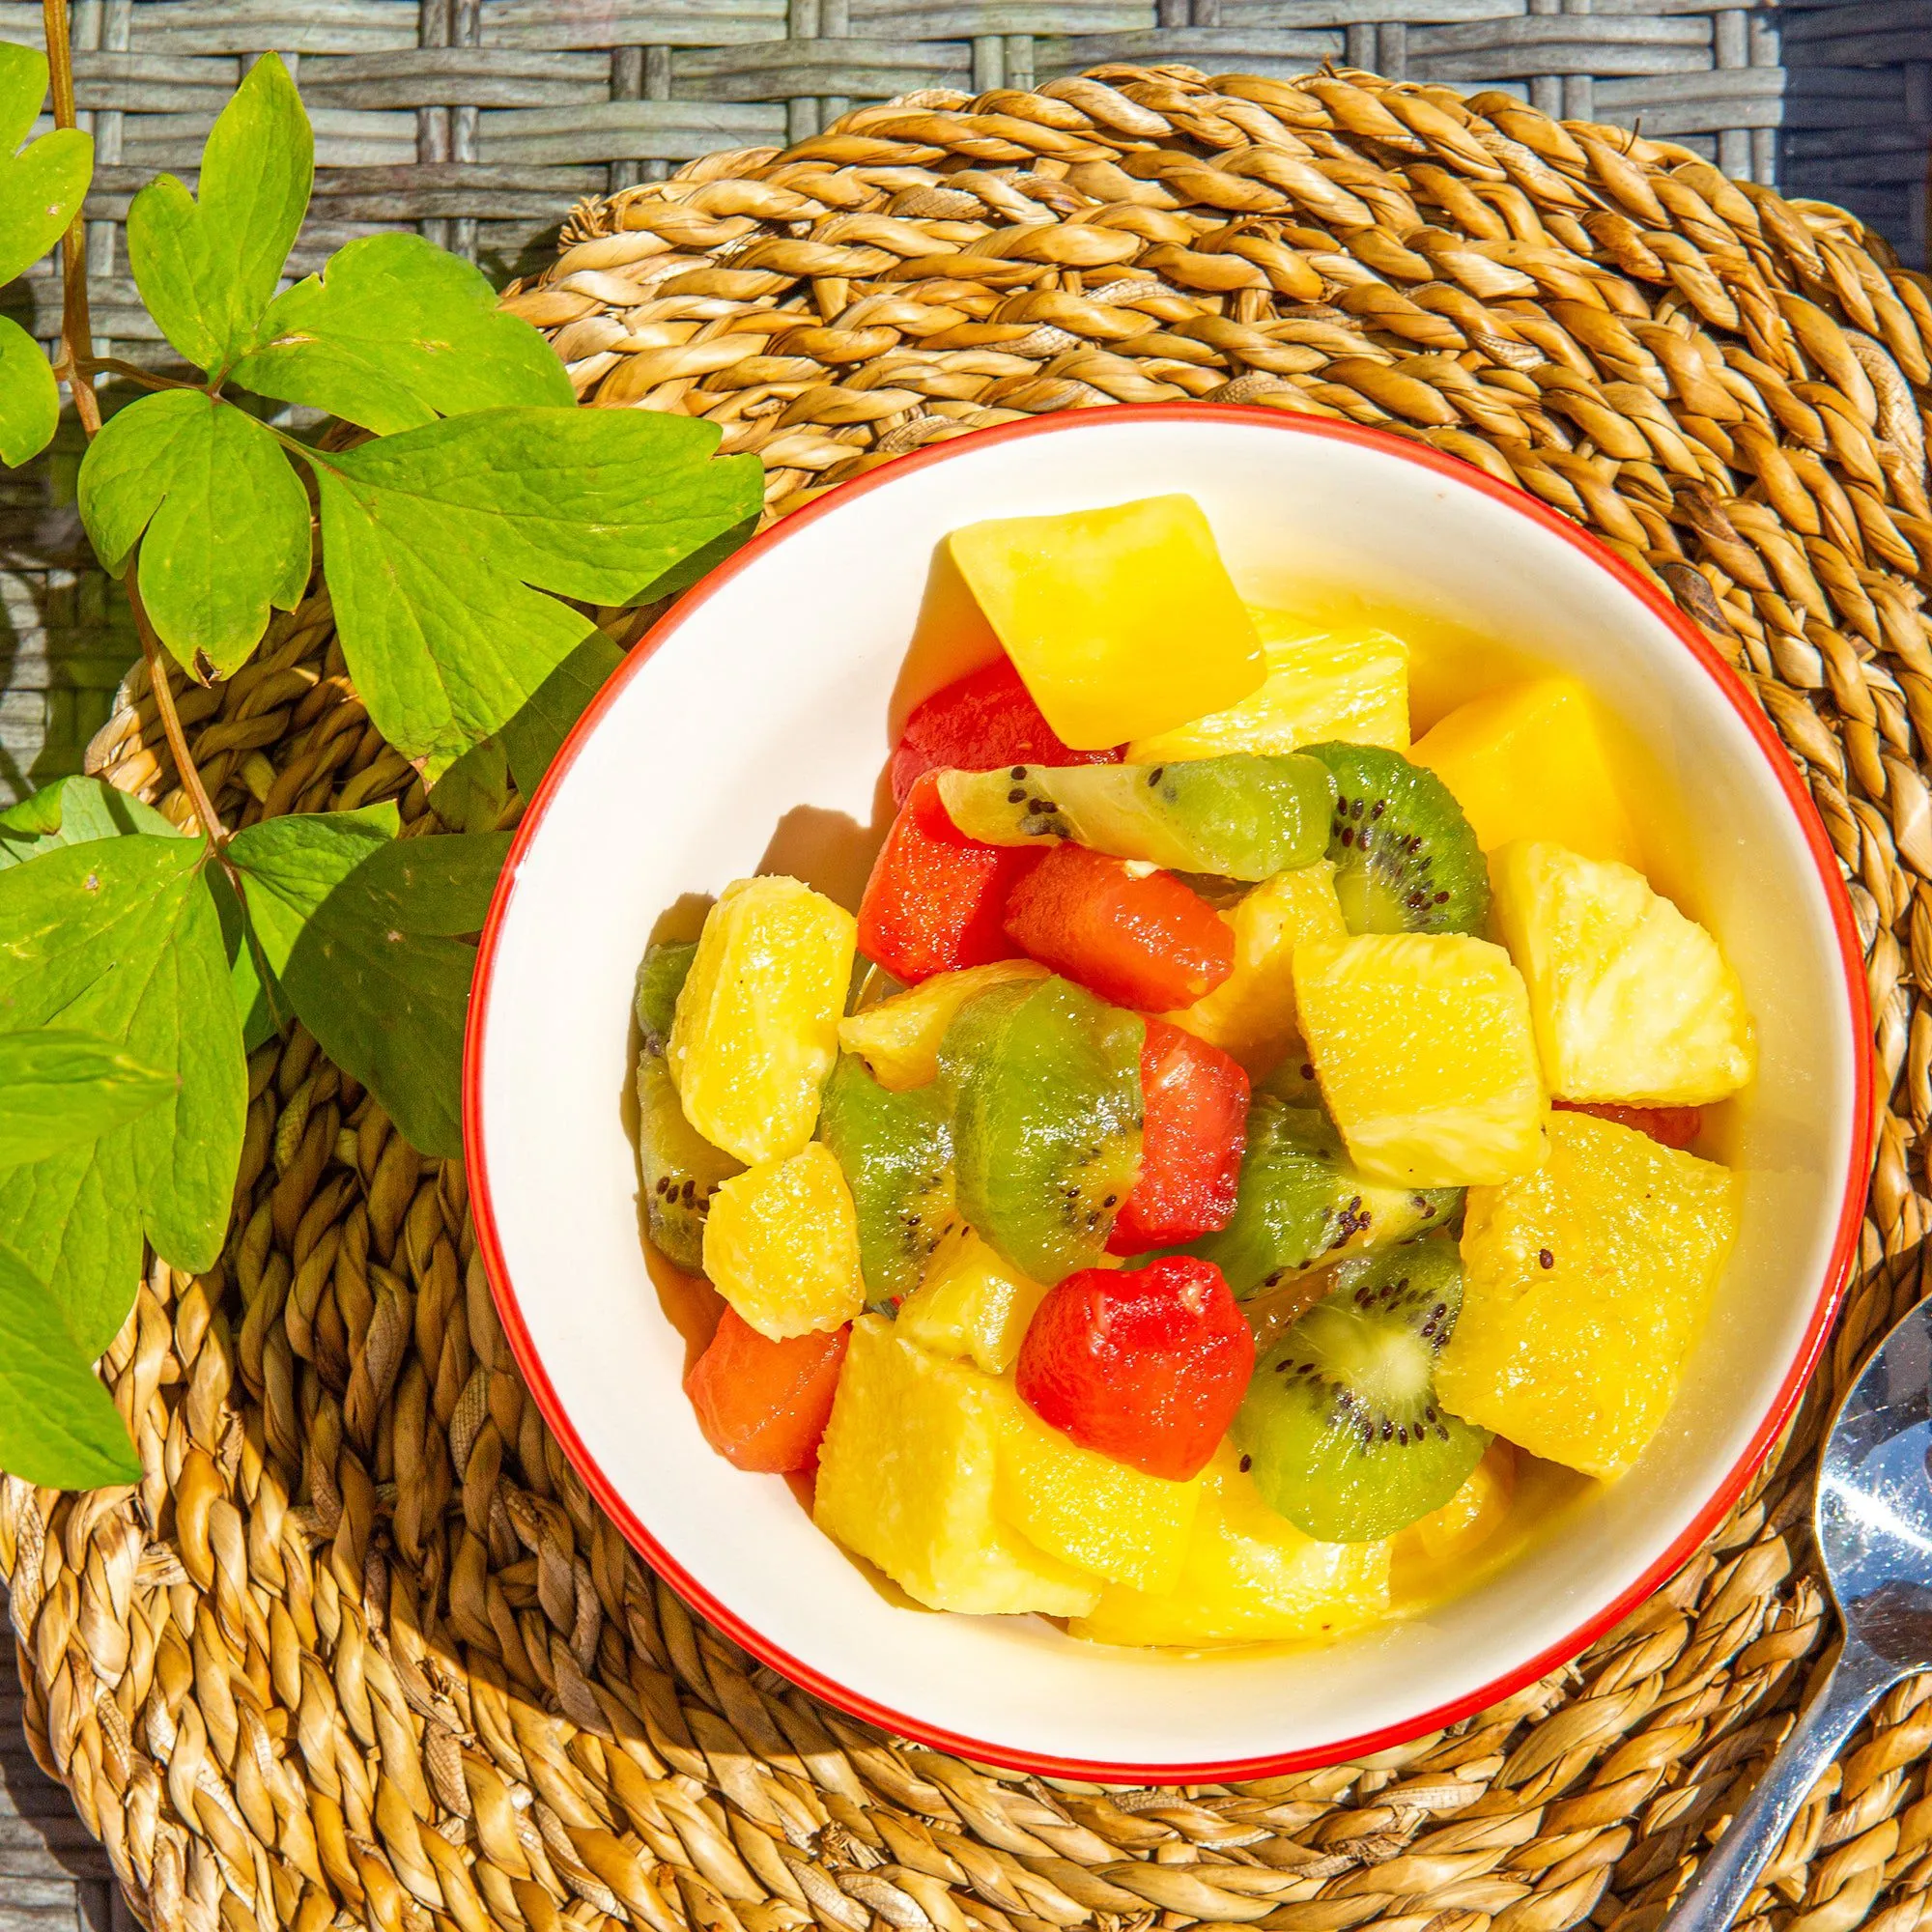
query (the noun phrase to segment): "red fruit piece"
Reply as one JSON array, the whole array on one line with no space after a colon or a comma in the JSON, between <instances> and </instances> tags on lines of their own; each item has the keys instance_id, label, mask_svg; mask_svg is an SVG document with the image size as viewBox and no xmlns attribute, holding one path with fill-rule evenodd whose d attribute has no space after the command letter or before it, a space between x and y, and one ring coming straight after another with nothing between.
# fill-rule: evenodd
<instances>
[{"instance_id":1,"label":"red fruit piece","mask_svg":"<svg viewBox=\"0 0 1932 1932\"><path fill-rule=\"evenodd\" d=\"M1144 1137L1140 1176L1122 1203L1107 1244L1109 1252L1124 1256L1181 1242L1225 1227L1235 1208L1251 1085L1242 1067L1219 1048L1169 1023L1149 1017L1140 1064L1144 1104Z\"/></svg>"},{"instance_id":2,"label":"red fruit piece","mask_svg":"<svg viewBox=\"0 0 1932 1932\"><path fill-rule=\"evenodd\" d=\"M727 1305L709 1346L688 1372L683 1384L707 1442L736 1467L754 1472L790 1473L812 1468L830 1416L849 1335L849 1326L775 1341L762 1336Z\"/></svg>"},{"instance_id":3,"label":"red fruit piece","mask_svg":"<svg viewBox=\"0 0 1932 1932\"><path fill-rule=\"evenodd\" d=\"M1189 1006L1218 986L1234 969L1234 930L1199 896L1169 872L1138 870L1128 863L1069 843L1050 849L1012 891L1006 910L1005 932L1029 955L1113 1004L1140 1010L1172 1010Z\"/></svg>"},{"instance_id":4,"label":"red fruit piece","mask_svg":"<svg viewBox=\"0 0 1932 1932\"><path fill-rule=\"evenodd\" d=\"M889 833L870 874L858 916L859 950L897 979L911 985L936 974L1015 956L1018 948L1003 931L1003 916L1010 891L1040 860L1037 849L996 846L966 838L954 827L940 799L936 773L921 777Z\"/></svg>"},{"instance_id":5,"label":"red fruit piece","mask_svg":"<svg viewBox=\"0 0 1932 1932\"><path fill-rule=\"evenodd\" d=\"M1687 1150L1695 1140L1702 1128L1702 1110L1695 1106L1646 1108L1609 1103L1578 1103L1558 1098L1551 1102L1556 1109L1582 1113L1635 1129L1662 1145L1677 1150Z\"/></svg>"},{"instance_id":6,"label":"red fruit piece","mask_svg":"<svg viewBox=\"0 0 1932 1932\"><path fill-rule=\"evenodd\" d=\"M1046 722L1010 661L1003 657L943 688L913 709L892 761L891 778L895 803L903 804L923 772L951 767L970 771L987 771L1013 764L1067 765L1119 762L1120 750L1077 751L1064 744Z\"/></svg>"},{"instance_id":7,"label":"red fruit piece","mask_svg":"<svg viewBox=\"0 0 1932 1932\"><path fill-rule=\"evenodd\" d=\"M1172 1256L1134 1270L1086 1269L1067 1276L1042 1300L1026 1332L1015 1368L1016 1391L1042 1420L1086 1447L1156 1476L1186 1481L1206 1465L1235 1416L1252 1376L1256 1352L1252 1333L1218 1268L1196 1259Z\"/></svg>"}]
</instances>

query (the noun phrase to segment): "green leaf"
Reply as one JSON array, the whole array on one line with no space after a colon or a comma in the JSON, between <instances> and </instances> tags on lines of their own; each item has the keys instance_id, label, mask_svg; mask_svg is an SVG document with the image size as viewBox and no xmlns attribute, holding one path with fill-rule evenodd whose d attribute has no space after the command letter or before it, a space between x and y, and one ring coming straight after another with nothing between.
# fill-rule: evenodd
<instances>
[{"instance_id":1,"label":"green leaf","mask_svg":"<svg viewBox=\"0 0 1932 1932\"><path fill-rule=\"evenodd\" d=\"M90 777L72 776L57 781L0 812L0 872L53 847L136 834L162 837L189 837L159 812L134 797ZM278 1030L288 1011L273 1011L263 988L248 943L243 913L224 873L210 867L202 874L214 897L231 966L231 980L237 1011L245 1016L244 1048L251 1052Z\"/></svg>"},{"instance_id":2,"label":"green leaf","mask_svg":"<svg viewBox=\"0 0 1932 1932\"><path fill-rule=\"evenodd\" d=\"M17 468L44 449L51 440L59 423L59 388L51 366L40 344L12 319L0 315L0 464Z\"/></svg>"},{"instance_id":3,"label":"green leaf","mask_svg":"<svg viewBox=\"0 0 1932 1932\"><path fill-rule=\"evenodd\" d=\"M654 604L679 595L696 584L719 564L744 545L755 531L759 519L759 509L755 508L746 518L688 555L646 587L635 601L640 604Z\"/></svg>"},{"instance_id":4,"label":"green leaf","mask_svg":"<svg viewBox=\"0 0 1932 1932\"><path fill-rule=\"evenodd\" d=\"M198 199L175 177L163 174L135 196L128 216L128 259L145 304L168 339L190 362L216 376L252 342L306 212L313 179L313 135L296 89L277 54L259 58L215 122L202 155Z\"/></svg>"},{"instance_id":5,"label":"green leaf","mask_svg":"<svg viewBox=\"0 0 1932 1932\"><path fill-rule=\"evenodd\" d=\"M351 813L298 814L266 820L244 829L229 843L228 856L247 876L249 916L295 1011L334 1063L369 1087L410 1144L425 1154L456 1158L462 1152L460 1086L463 1035L476 949L461 937L480 929L511 839L507 833L395 838L393 806Z\"/></svg>"},{"instance_id":6,"label":"green leaf","mask_svg":"<svg viewBox=\"0 0 1932 1932\"><path fill-rule=\"evenodd\" d=\"M65 1147L93 1140L149 1111L174 1090L174 1081L133 1061L112 1041L63 1028L46 1027L0 1035L0 1168L37 1161Z\"/></svg>"},{"instance_id":7,"label":"green leaf","mask_svg":"<svg viewBox=\"0 0 1932 1932\"><path fill-rule=\"evenodd\" d=\"M600 631L585 639L541 685L516 716L504 724L500 735L517 786L526 798L531 795L577 721L601 687L623 661L624 652Z\"/></svg>"},{"instance_id":8,"label":"green leaf","mask_svg":"<svg viewBox=\"0 0 1932 1932\"><path fill-rule=\"evenodd\" d=\"M0 811L0 871L59 846L78 844L133 834L171 837L185 837L164 815L132 796L91 777L70 776Z\"/></svg>"},{"instance_id":9,"label":"green leaf","mask_svg":"<svg viewBox=\"0 0 1932 1932\"><path fill-rule=\"evenodd\" d=\"M312 554L308 502L300 482L269 430L238 409L196 390L180 389L146 396L112 415L90 446L80 468L78 494L81 516L101 564L117 574L139 540L139 588L154 627L175 657L197 677L205 675L201 658L224 676L245 660L267 628L270 607L293 609L306 587Z\"/></svg>"},{"instance_id":10,"label":"green leaf","mask_svg":"<svg viewBox=\"0 0 1932 1932\"><path fill-rule=\"evenodd\" d=\"M93 164L93 136L77 129L55 129L16 154L31 128L47 91L49 70L46 59L38 49L0 42L0 285L14 279L49 251L71 224L86 191Z\"/></svg>"},{"instance_id":11,"label":"green leaf","mask_svg":"<svg viewBox=\"0 0 1932 1932\"><path fill-rule=\"evenodd\" d=\"M0 1246L0 1468L38 1486L83 1491L142 1481L143 1469L113 1399L91 1368L92 1356L68 1330L54 1296L15 1253Z\"/></svg>"},{"instance_id":12,"label":"green leaf","mask_svg":"<svg viewBox=\"0 0 1932 1932\"><path fill-rule=\"evenodd\" d=\"M491 284L473 267L417 236L392 233L353 240L332 257L321 277L311 276L277 297L263 318L255 346L235 364L234 381L261 394L319 409L383 435L423 426L439 417L503 405L574 406L574 390L562 363L534 327L499 309Z\"/></svg>"},{"instance_id":13,"label":"green leaf","mask_svg":"<svg viewBox=\"0 0 1932 1932\"><path fill-rule=\"evenodd\" d=\"M541 592L600 604L629 603L677 563L757 511L763 474L754 457L711 458L721 433L709 423L649 412L505 409L456 417L334 454L309 457L320 485L324 556L338 630L352 674L378 728L402 754L445 764L511 720L594 627L590 618Z\"/></svg>"},{"instance_id":14,"label":"green leaf","mask_svg":"<svg viewBox=\"0 0 1932 1932\"><path fill-rule=\"evenodd\" d=\"M54 1022L112 1040L133 1061L168 1077L175 1091L151 1111L84 1147L0 1172L0 1224L32 1271L48 1281L83 1350L99 1352L116 1333L134 1293L143 1232L165 1261L194 1271L213 1264L229 1219L245 1113L246 1073L218 915L201 875L208 852L203 839L133 836L55 847L0 874L0 1028L24 1029Z\"/></svg>"}]
</instances>

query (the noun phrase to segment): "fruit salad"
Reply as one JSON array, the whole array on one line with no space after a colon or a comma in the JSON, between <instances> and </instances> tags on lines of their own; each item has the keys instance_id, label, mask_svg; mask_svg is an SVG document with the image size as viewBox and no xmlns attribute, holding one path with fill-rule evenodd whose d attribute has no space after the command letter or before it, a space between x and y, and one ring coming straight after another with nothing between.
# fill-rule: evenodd
<instances>
[{"instance_id":1,"label":"fruit salad","mask_svg":"<svg viewBox=\"0 0 1932 1932\"><path fill-rule=\"evenodd\" d=\"M1551 1499L1627 1471L1665 1420L1735 1237L1740 1187L1720 1160L1724 1104L1753 1078L1754 1037L1741 984L1713 936L1654 885L1607 722L1574 679L1483 675L1411 741L1411 657L1399 621L1329 623L1243 602L1197 503L1174 497L958 529L949 558L999 647L911 709L887 770L895 810L856 908L781 875L724 883L695 937L652 946L639 972L639 1161L650 1240L669 1267L709 1282L720 1314L685 1382L706 1440L742 1471L797 1476L818 1525L887 1586L936 1611L1050 1616L1086 1641L1179 1647L1325 1638L1408 1610L1506 1558Z\"/></svg>"}]
</instances>

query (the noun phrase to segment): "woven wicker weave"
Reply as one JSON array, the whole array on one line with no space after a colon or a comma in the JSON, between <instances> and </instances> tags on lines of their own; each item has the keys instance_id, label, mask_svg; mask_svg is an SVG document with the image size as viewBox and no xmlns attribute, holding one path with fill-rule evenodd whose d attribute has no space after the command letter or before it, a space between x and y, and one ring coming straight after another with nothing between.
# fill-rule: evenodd
<instances>
[{"instance_id":1,"label":"woven wicker weave","mask_svg":"<svg viewBox=\"0 0 1932 1932\"><path fill-rule=\"evenodd\" d=\"M1829 1634L1804 1527L1819 1416L1879 1331L1922 1293L1919 1137L1932 1105L1932 800L1918 767L1932 725L1932 530L1922 444L1932 292L1854 226L1734 185L1685 151L1350 71L1300 84L1118 68L1035 93L932 97L860 114L790 150L722 156L576 213L562 260L511 303L550 327L591 401L702 412L768 462L775 506L923 441L1027 412L1186 394L1347 415L1424 438L1559 503L1664 580L1744 672L1791 746L1849 873L1869 956L1885 1114L1861 1270L1816 1384L1774 1470L1703 1554L1581 1662L1466 1724L1363 1763L1245 1786L1118 1793L991 1773L884 1738L811 1702L692 1617L592 1506L517 1378L473 1249L459 1169L421 1160L303 1035L257 1054L234 1238L207 1278L153 1267L106 1369L151 1471L142 1490L69 1497L0 1484L0 1568L10 1577L31 1732L154 1926L191 1932L693 1926L711 1932L1127 1932L1254 1923L1287 1932L1559 1932L1583 1920L1645 1932L1780 1734ZM418 781L368 724L317 596L225 687L179 693L198 761L228 822L398 797L412 832L434 832ZM1913 1931L1932 1914L1932 1680L1895 1689L1811 1801L1766 1875L1751 1923L1783 1932ZM91 764L185 816L137 672Z\"/></svg>"},{"instance_id":2,"label":"woven wicker weave","mask_svg":"<svg viewBox=\"0 0 1932 1932\"><path fill-rule=\"evenodd\" d=\"M1344 59L1419 80L1507 86L1545 108L1699 142L1730 172L1771 182L1782 82L1769 10L1747 0L71 0L79 105L97 132L100 168L89 205L96 336L133 359L166 355L128 280L120 229L130 195L160 167L191 175L207 128L249 57L270 48L289 55L316 122L320 169L315 202L293 266L307 273L339 242L373 227L420 224L435 240L480 258L498 280L548 252L557 217L574 199L650 178L708 151L806 138L850 103L927 86L1024 86L1107 59L1179 60L1283 74ZM77 444L20 477L0 476L0 803L74 765L134 650L125 606L79 544L70 505ZM0 300L52 338L60 306L51 273L38 273ZM0 38L39 42L41 0L0 0Z\"/></svg>"}]
</instances>

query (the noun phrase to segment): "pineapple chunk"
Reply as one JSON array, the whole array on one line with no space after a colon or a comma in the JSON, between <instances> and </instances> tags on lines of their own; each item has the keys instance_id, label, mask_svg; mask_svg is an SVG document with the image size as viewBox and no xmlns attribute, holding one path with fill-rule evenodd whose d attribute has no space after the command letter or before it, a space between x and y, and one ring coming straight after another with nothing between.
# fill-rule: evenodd
<instances>
[{"instance_id":1,"label":"pineapple chunk","mask_svg":"<svg viewBox=\"0 0 1932 1932\"><path fill-rule=\"evenodd\" d=\"M1545 1074L1551 1092L1565 1099L1657 1106L1702 1105L1721 1099L1747 1084L1755 1068L1754 1039L1740 982L1712 937L1627 866L1589 859L1553 843L1524 842L1508 845L1492 859L1496 916L1502 938L1525 979Z\"/></svg>"},{"instance_id":2,"label":"pineapple chunk","mask_svg":"<svg viewBox=\"0 0 1932 1932\"><path fill-rule=\"evenodd\" d=\"M1516 1451L1510 1442L1496 1436L1460 1490L1441 1507L1406 1527L1397 1537L1396 1560L1414 1559L1446 1567L1462 1561L1490 1540L1508 1519L1516 1486Z\"/></svg>"},{"instance_id":3,"label":"pineapple chunk","mask_svg":"<svg viewBox=\"0 0 1932 1932\"><path fill-rule=\"evenodd\" d=\"M952 556L1050 726L1072 749L1104 749L1227 709L1256 692L1266 672L1260 639L1219 554L1206 516L1191 497L1174 494L1086 511L988 521L954 531L949 541Z\"/></svg>"},{"instance_id":4,"label":"pineapple chunk","mask_svg":"<svg viewBox=\"0 0 1932 1932\"><path fill-rule=\"evenodd\" d=\"M1015 1362L1028 1325L1048 1289L1016 1271L972 1230L960 1224L932 1260L923 1285L899 1307L896 1323L899 1334L939 1355L968 1360L988 1375L1001 1375Z\"/></svg>"},{"instance_id":5,"label":"pineapple chunk","mask_svg":"<svg viewBox=\"0 0 1932 1932\"><path fill-rule=\"evenodd\" d=\"M1292 612L1249 607L1267 665L1263 688L1235 707L1131 743L1125 752L1128 763L1151 764L1236 753L1280 753L1334 739L1407 752L1409 741L1407 648L1401 639L1374 625L1322 630Z\"/></svg>"},{"instance_id":6,"label":"pineapple chunk","mask_svg":"<svg viewBox=\"0 0 1932 1932\"><path fill-rule=\"evenodd\" d=\"M1220 986L1188 1009L1166 1013L1164 1019L1214 1044L1237 1060L1254 1078L1264 1074L1297 1045L1293 977L1293 948L1308 940L1348 938L1348 929L1334 887L1333 866L1324 860L1264 880L1220 917L1236 933L1234 971Z\"/></svg>"},{"instance_id":7,"label":"pineapple chunk","mask_svg":"<svg viewBox=\"0 0 1932 1932\"><path fill-rule=\"evenodd\" d=\"M1719 1165L1662 1146L1635 1130L1584 1115L1560 1111L1549 1122L1549 1159L1543 1170L1498 1187L1470 1190L1462 1245L1465 1293L1454 1332L1435 1366L1436 1396L1450 1412L1496 1432L1534 1454L1606 1480L1628 1468L1654 1435L1677 1392L1684 1361L1704 1324L1718 1277L1735 1236L1738 1214L1737 1178Z\"/></svg>"},{"instance_id":8,"label":"pineapple chunk","mask_svg":"<svg viewBox=\"0 0 1932 1932\"><path fill-rule=\"evenodd\" d=\"M1524 983L1503 949L1471 936L1405 933L1302 944L1293 954L1298 1018L1324 1100L1355 1164L1370 1178L1424 1188L1503 1180L1541 1164L1547 1101L1539 1072Z\"/></svg>"},{"instance_id":9,"label":"pineapple chunk","mask_svg":"<svg viewBox=\"0 0 1932 1932\"><path fill-rule=\"evenodd\" d=\"M870 1314L855 1322L820 1455L813 1518L824 1531L875 1565L918 1601L935 1608L980 1614L1013 1613L1082 1614L1098 1599L1100 1580L1037 1548L994 1513L994 1490L1003 1413L1002 1385L962 1363L943 1360L896 1335L894 1322Z\"/></svg>"},{"instance_id":10,"label":"pineapple chunk","mask_svg":"<svg viewBox=\"0 0 1932 1932\"><path fill-rule=\"evenodd\" d=\"M865 1303L855 1206L838 1160L823 1143L813 1142L794 1155L754 1166L716 1187L704 1227L702 1254L705 1275L746 1322L772 1341L836 1328L859 1314Z\"/></svg>"},{"instance_id":11,"label":"pineapple chunk","mask_svg":"<svg viewBox=\"0 0 1932 1932\"><path fill-rule=\"evenodd\" d=\"M695 958L679 995L667 1051L668 1065L686 1117L705 1139L750 1165L796 1153L810 1140L817 1118L820 1091L838 1053L838 1023L844 1007L856 947L856 922L851 914L792 877L769 876L739 880L726 888L705 920Z\"/></svg>"},{"instance_id":12,"label":"pineapple chunk","mask_svg":"<svg viewBox=\"0 0 1932 1932\"><path fill-rule=\"evenodd\" d=\"M1267 1507L1225 1441L1202 1477L1200 1501L1178 1580L1169 1591L1155 1592L1111 1583L1089 1613L1068 1624L1071 1635L1113 1644L1196 1646L1286 1639L1327 1639L1378 1619L1388 1608L1389 1543L1329 1544L1312 1540Z\"/></svg>"},{"instance_id":13,"label":"pineapple chunk","mask_svg":"<svg viewBox=\"0 0 1932 1932\"><path fill-rule=\"evenodd\" d=\"M1608 760L1593 702L1580 683L1552 677L1516 685L1475 698L1445 717L1413 747L1412 759L1434 770L1456 797L1486 853L1523 838L1554 840L1596 859L1640 864L1637 838Z\"/></svg>"},{"instance_id":14,"label":"pineapple chunk","mask_svg":"<svg viewBox=\"0 0 1932 1932\"><path fill-rule=\"evenodd\" d=\"M1179 1577L1202 1489L1201 1475L1182 1483L1151 1475L1076 1443L1034 1415L1009 1378L995 1384L1002 1393L1001 1436L998 1453L994 1506L1001 1517L1035 1545L1064 1561L1115 1582L1156 1592L1172 1588Z\"/></svg>"},{"instance_id":15,"label":"pineapple chunk","mask_svg":"<svg viewBox=\"0 0 1932 1932\"><path fill-rule=\"evenodd\" d=\"M927 1085L936 1077L938 1050L952 1018L965 1004L989 987L1013 980L1047 977L1047 969L1029 959L1010 959L938 975L839 1021L838 1031L840 1046L864 1058L877 1081L889 1090L901 1091Z\"/></svg>"}]
</instances>

